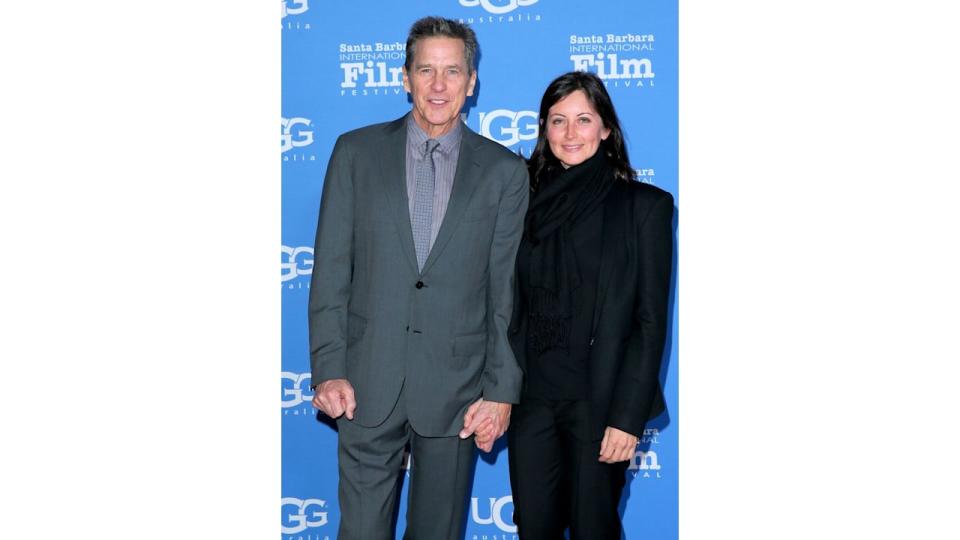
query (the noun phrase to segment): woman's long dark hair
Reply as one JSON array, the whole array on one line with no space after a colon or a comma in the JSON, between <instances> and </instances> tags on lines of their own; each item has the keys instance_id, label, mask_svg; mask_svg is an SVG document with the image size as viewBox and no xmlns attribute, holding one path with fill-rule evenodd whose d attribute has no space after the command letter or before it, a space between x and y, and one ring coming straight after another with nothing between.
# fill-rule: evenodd
<instances>
[{"instance_id":1,"label":"woman's long dark hair","mask_svg":"<svg viewBox=\"0 0 960 540\"><path fill-rule=\"evenodd\" d=\"M563 166L551 151L546 135L547 127L545 123L550 109L557 102L578 90L583 91L588 100L600 116L604 127L610 129L610 135L602 141L598 150L604 152L614 172L615 179L625 181L635 180L636 172L630 165L622 131L614 106L602 80L596 75L590 72L575 71L564 74L553 80L546 89L541 100L539 114L539 132L536 146L527 162L533 191L537 189L543 175Z\"/></svg>"}]
</instances>

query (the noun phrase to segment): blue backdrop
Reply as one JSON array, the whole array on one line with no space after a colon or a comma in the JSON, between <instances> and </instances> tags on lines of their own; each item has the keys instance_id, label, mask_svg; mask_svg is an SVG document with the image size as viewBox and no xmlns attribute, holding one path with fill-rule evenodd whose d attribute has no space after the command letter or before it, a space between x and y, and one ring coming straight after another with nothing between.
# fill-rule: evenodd
<instances>
[{"instance_id":1,"label":"blue backdrop","mask_svg":"<svg viewBox=\"0 0 960 540\"><path fill-rule=\"evenodd\" d=\"M282 273L282 351L281 370L282 466L281 537L287 540L335 540L338 525L336 433L312 407L306 310L313 259L313 244L323 177L337 135L363 125L395 119L411 109L400 78L407 32L412 22L425 15L438 15L466 22L476 31L481 49L476 95L468 100L463 119L472 130L528 156L536 140L538 102L547 84L560 73L576 69L597 72L606 83L625 130L630 156L640 179L671 192L677 201L677 1L596 0L589 3L548 0L430 0L421 2L282 0ZM662 377L668 411L650 423L629 469L622 510L626 539L677 539L677 415L676 310L671 306L672 325ZM479 457L472 491L465 538L472 540L516 540L504 437L491 454ZM404 529L406 482L399 509L398 532Z\"/></svg>"}]
</instances>

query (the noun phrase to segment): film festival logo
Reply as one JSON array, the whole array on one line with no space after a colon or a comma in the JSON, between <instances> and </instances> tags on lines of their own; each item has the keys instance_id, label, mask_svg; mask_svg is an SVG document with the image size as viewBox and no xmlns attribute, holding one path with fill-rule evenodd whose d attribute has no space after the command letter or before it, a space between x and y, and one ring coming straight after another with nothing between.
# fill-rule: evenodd
<instances>
[{"instance_id":1,"label":"film festival logo","mask_svg":"<svg viewBox=\"0 0 960 540\"><path fill-rule=\"evenodd\" d=\"M281 118L281 152L284 162L291 162L316 161L316 155L293 151L295 149L301 149L312 145L314 141L314 132L311 126L311 120L303 117L295 117L291 118Z\"/></svg>"},{"instance_id":2,"label":"film festival logo","mask_svg":"<svg viewBox=\"0 0 960 540\"><path fill-rule=\"evenodd\" d=\"M282 516L281 533L290 535L299 534L310 529L324 527L328 522L326 501L314 498L302 499L284 496L281 500L281 512ZM329 540L329 535L310 534L297 537L298 540Z\"/></svg>"},{"instance_id":3,"label":"film festival logo","mask_svg":"<svg viewBox=\"0 0 960 540\"><path fill-rule=\"evenodd\" d=\"M284 416L303 416L311 418L315 417L316 411L310 404L312 400L312 393L310 389L311 373L295 373L283 371L281 375L282 392L281 399L281 405ZM305 402L309 406L303 406Z\"/></svg>"},{"instance_id":4,"label":"film festival logo","mask_svg":"<svg viewBox=\"0 0 960 540\"><path fill-rule=\"evenodd\" d=\"M458 0L460 6L471 8L479 8L488 15L470 15L459 19L460 22L468 24L507 23L539 22L543 19L540 14L535 14L524 11L517 12L518 8L524 8L536 4L540 0ZM479 13L480 9L475 11Z\"/></svg>"},{"instance_id":5,"label":"film festival logo","mask_svg":"<svg viewBox=\"0 0 960 540\"><path fill-rule=\"evenodd\" d=\"M649 184L656 185L655 176L655 170L652 168L639 168L635 169L637 180L640 182Z\"/></svg>"},{"instance_id":6,"label":"film festival logo","mask_svg":"<svg viewBox=\"0 0 960 540\"><path fill-rule=\"evenodd\" d=\"M405 60L405 43L397 41L391 42L376 41L371 43L339 43L339 59L342 78L339 84L340 97L375 96L393 96L405 94L402 80L403 68Z\"/></svg>"},{"instance_id":7,"label":"film festival logo","mask_svg":"<svg viewBox=\"0 0 960 540\"><path fill-rule=\"evenodd\" d=\"M649 54L654 51L654 34L635 34L569 35L569 57L574 71L587 71L595 73L605 82L608 88L636 88L653 87L655 83L655 75Z\"/></svg>"},{"instance_id":8,"label":"film festival logo","mask_svg":"<svg viewBox=\"0 0 960 540\"><path fill-rule=\"evenodd\" d=\"M524 110L516 111L505 109L496 109L488 112L481 112L477 114L478 125L476 130L479 134L512 150L517 150L514 146L524 142L536 140L538 133L538 116L536 111ZM527 156L530 153L528 148Z\"/></svg>"},{"instance_id":9,"label":"film festival logo","mask_svg":"<svg viewBox=\"0 0 960 540\"><path fill-rule=\"evenodd\" d=\"M517 540L517 527L513 521L513 503L512 494L500 498L488 497L482 504L479 497L471 497L471 518L477 525L494 525L501 532L497 535L474 534L471 540ZM506 506L510 507L508 511Z\"/></svg>"},{"instance_id":10,"label":"film festival logo","mask_svg":"<svg viewBox=\"0 0 960 540\"><path fill-rule=\"evenodd\" d=\"M312 247L308 246L300 246L294 247L283 245L281 247L281 276L282 288L287 289L309 289L314 262L314 251Z\"/></svg>"},{"instance_id":11,"label":"film festival logo","mask_svg":"<svg viewBox=\"0 0 960 540\"><path fill-rule=\"evenodd\" d=\"M633 457L630 461L627 472L635 478L662 478L661 473L661 466L659 463L657 452L652 449L652 445L660 445L659 434L659 430L655 428L645 429L637 444L638 448L641 444L650 443L651 448L646 451L636 449Z\"/></svg>"},{"instance_id":12,"label":"film festival logo","mask_svg":"<svg viewBox=\"0 0 960 540\"><path fill-rule=\"evenodd\" d=\"M304 22L296 21L294 16L305 13L309 9L308 0L281 0L281 10L282 28L289 30L310 30L311 26L309 22ZM289 20L287 16L291 16Z\"/></svg>"}]
</instances>

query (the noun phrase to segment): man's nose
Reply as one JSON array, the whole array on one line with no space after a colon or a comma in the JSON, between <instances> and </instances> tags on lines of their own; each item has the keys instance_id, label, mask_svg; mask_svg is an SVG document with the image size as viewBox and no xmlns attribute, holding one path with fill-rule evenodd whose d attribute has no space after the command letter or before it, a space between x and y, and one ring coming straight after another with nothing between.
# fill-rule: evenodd
<instances>
[{"instance_id":1,"label":"man's nose","mask_svg":"<svg viewBox=\"0 0 960 540\"><path fill-rule=\"evenodd\" d=\"M432 91L433 90L439 92L445 90L446 84L444 76L442 73L436 73L433 77L430 87Z\"/></svg>"}]
</instances>

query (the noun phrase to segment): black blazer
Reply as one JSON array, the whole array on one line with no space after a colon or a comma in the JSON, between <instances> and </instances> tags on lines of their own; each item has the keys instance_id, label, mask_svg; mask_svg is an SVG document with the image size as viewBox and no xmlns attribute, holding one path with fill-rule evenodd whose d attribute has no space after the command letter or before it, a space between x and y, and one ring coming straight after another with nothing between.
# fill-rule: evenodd
<instances>
[{"instance_id":1,"label":"black blazer","mask_svg":"<svg viewBox=\"0 0 960 540\"><path fill-rule=\"evenodd\" d=\"M660 414L665 407L659 380L667 328L667 310L673 250L672 230L673 198L669 193L649 184L617 181L604 202L602 249L596 304L592 327L589 362L589 395L593 436L597 439L602 438L605 428L611 426L640 437L647 420ZM527 372L526 349L527 316L517 287L512 320L509 332L510 342L521 369Z\"/></svg>"}]
</instances>

